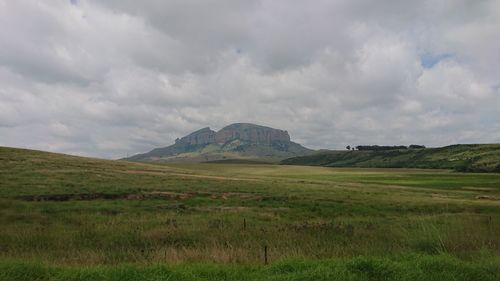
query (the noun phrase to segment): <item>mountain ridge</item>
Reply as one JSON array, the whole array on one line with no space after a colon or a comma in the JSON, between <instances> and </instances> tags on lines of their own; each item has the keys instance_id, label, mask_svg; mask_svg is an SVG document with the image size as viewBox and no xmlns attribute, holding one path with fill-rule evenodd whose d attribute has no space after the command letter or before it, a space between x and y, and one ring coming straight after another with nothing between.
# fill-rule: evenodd
<instances>
[{"instance_id":1,"label":"mountain ridge","mask_svg":"<svg viewBox=\"0 0 500 281\"><path fill-rule=\"evenodd\" d=\"M333 150L321 150L309 155L289 158L281 161L281 164L288 165L301 165L314 166L337 167L378 168L418 168L451 169L462 172L500 172L500 143L495 143L491 144L455 144L442 147L428 148L399 149L383 150L349 150L345 151Z\"/></svg>"},{"instance_id":2,"label":"mountain ridge","mask_svg":"<svg viewBox=\"0 0 500 281\"><path fill-rule=\"evenodd\" d=\"M176 139L174 144L169 146L154 149L146 153L139 154L123 159L133 161L187 162L198 162L213 161L231 159L256 159L274 162L291 157L309 155L314 151L292 141L289 134L286 130L277 129L265 126L248 123L234 123L224 127L217 132L207 127L197 130L181 138Z\"/></svg>"}]
</instances>

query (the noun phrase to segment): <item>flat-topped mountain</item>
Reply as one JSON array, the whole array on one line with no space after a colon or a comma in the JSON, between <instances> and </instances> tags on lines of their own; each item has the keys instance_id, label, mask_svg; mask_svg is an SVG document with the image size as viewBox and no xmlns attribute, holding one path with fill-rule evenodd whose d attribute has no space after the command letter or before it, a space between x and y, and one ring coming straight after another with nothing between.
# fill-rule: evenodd
<instances>
[{"instance_id":1,"label":"flat-topped mountain","mask_svg":"<svg viewBox=\"0 0 500 281\"><path fill-rule=\"evenodd\" d=\"M314 151L300 145L292 141L287 131L248 123L234 123L223 128L216 132L207 127L196 131L175 141L175 144L166 147L154 149L147 153L135 155L125 159L135 161L154 161L177 162L198 162L237 159L276 161L291 157L309 155Z\"/></svg>"}]
</instances>

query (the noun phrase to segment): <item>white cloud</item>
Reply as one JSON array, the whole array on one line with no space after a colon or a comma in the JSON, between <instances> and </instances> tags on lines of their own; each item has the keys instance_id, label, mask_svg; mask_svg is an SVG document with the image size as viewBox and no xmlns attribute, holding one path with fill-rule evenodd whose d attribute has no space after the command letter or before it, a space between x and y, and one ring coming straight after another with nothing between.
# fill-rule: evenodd
<instances>
[{"instance_id":1,"label":"white cloud","mask_svg":"<svg viewBox=\"0 0 500 281\"><path fill-rule=\"evenodd\" d=\"M0 145L19 146L86 155L115 158L169 144L177 137L208 125L216 129L233 122L254 122L288 130L294 139L314 148L342 148L346 145L377 143L381 144L420 143L431 146L462 142L498 142L500 127L500 52L500 1L415 1L411 3L398 1L317 1L313 3L282 1L158 1L58 1L44 2L0 0Z\"/></svg>"}]
</instances>

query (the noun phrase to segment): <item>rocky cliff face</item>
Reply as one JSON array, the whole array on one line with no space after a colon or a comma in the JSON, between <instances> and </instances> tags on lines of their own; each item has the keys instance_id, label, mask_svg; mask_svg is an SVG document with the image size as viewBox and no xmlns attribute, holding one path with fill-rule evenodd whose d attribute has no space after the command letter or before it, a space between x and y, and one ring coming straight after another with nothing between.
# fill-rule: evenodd
<instances>
[{"instance_id":1,"label":"rocky cliff face","mask_svg":"<svg viewBox=\"0 0 500 281\"><path fill-rule=\"evenodd\" d=\"M176 139L176 144L180 143L192 145L204 145L208 144L213 143L215 142L215 138L216 132L212 130L208 127L201 129L190 134L180 139Z\"/></svg>"},{"instance_id":2,"label":"rocky cliff face","mask_svg":"<svg viewBox=\"0 0 500 281\"><path fill-rule=\"evenodd\" d=\"M201 145L210 144L212 143L223 144L229 141L236 140L256 144L271 144L278 141L281 142L286 143L290 142L290 137L287 131L272 128L268 127L245 123L236 123L225 127L216 132L207 127L194 132L180 139L175 140L178 144Z\"/></svg>"},{"instance_id":3,"label":"rocky cliff face","mask_svg":"<svg viewBox=\"0 0 500 281\"><path fill-rule=\"evenodd\" d=\"M175 144L165 147L157 148L143 154L138 154L128 158L126 160L139 161L201 161L228 159L266 159L274 161L296 156L308 155L313 151L291 141L287 131L246 123L236 123L225 127L216 132L207 127L194 132L186 136L176 140ZM210 148L206 150L209 144Z\"/></svg>"},{"instance_id":4,"label":"rocky cliff face","mask_svg":"<svg viewBox=\"0 0 500 281\"><path fill-rule=\"evenodd\" d=\"M225 127L216 133L215 138L215 142L218 144L223 144L229 141L237 139L246 142L260 144L270 144L278 141L287 143L290 142L290 137L287 131L252 124L242 123L236 123Z\"/></svg>"}]
</instances>

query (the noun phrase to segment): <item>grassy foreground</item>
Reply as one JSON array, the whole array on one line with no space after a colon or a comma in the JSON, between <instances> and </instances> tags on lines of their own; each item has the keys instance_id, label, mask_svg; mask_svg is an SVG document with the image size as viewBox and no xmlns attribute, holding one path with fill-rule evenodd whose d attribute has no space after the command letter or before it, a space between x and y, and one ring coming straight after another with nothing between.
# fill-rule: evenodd
<instances>
[{"instance_id":1,"label":"grassy foreground","mask_svg":"<svg viewBox=\"0 0 500 281\"><path fill-rule=\"evenodd\" d=\"M305 280L418 280L499 280L500 255L500 174L458 173L444 170L332 168L293 166L239 164L212 164L156 165L94 159L0 147L0 280ZM267 245L269 266L264 266L264 249Z\"/></svg>"},{"instance_id":2,"label":"grassy foreground","mask_svg":"<svg viewBox=\"0 0 500 281\"><path fill-rule=\"evenodd\" d=\"M359 257L346 260L337 259L333 260L312 261L298 260L279 262L269 266L255 266L200 264L170 266L162 265L139 266L135 265L123 265L112 267L58 267L24 263L0 263L0 280L53 281L101 280L134 281L164 281L217 280L263 281L268 280L312 280L316 281L327 280L361 280L434 281L452 280L459 281L489 281L500 280L500 265L492 262L464 262L448 256L428 256L410 255L400 257L396 259Z\"/></svg>"}]
</instances>

